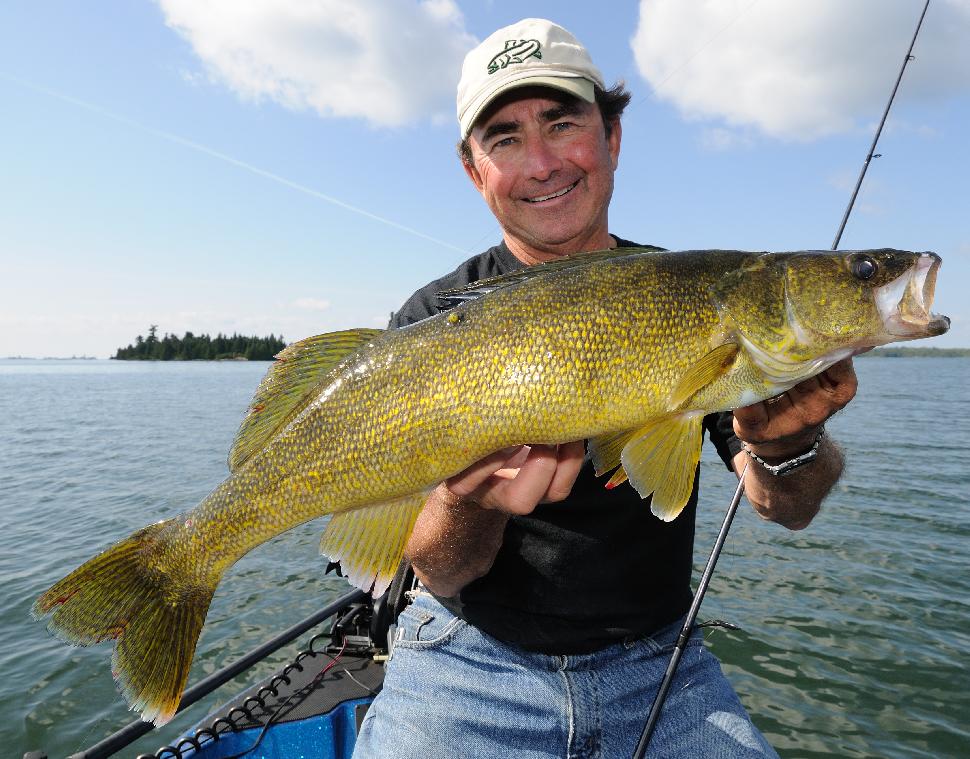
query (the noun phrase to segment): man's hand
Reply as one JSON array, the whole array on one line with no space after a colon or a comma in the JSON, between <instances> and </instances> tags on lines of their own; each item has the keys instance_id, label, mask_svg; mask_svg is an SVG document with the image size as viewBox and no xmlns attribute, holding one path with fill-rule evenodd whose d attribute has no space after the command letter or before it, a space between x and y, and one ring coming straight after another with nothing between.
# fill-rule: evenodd
<instances>
[{"instance_id":1,"label":"man's hand","mask_svg":"<svg viewBox=\"0 0 970 759\"><path fill-rule=\"evenodd\" d=\"M436 594L447 597L456 596L463 587L489 570L501 546L506 524L511 516L531 513L539 503L563 500L569 493L579 473L584 457L584 441L578 441L557 446L516 446L488 456L441 484L432 492L418 518L405 551L419 579Z\"/></svg>"},{"instance_id":2,"label":"man's hand","mask_svg":"<svg viewBox=\"0 0 970 759\"><path fill-rule=\"evenodd\" d=\"M739 439L746 442L752 451L772 464L780 463L806 452L814 443L821 425L851 401L857 391L857 379L850 359L844 359L819 375L802 382L775 398L734 411L734 430ZM740 473L745 465L749 464L745 480L746 495L759 515L793 529L801 529L807 526L818 512L822 501L841 474L843 465L842 454L829 437L821 441L816 460L784 477L773 476L743 451L734 458L734 469Z\"/></svg>"},{"instance_id":3,"label":"man's hand","mask_svg":"<svg viewBox=\"0 0 970 759\"><path fill-rule=\"evenodd\" d=\"M800 383L781 395L734 411L734 430L738 438L748 443L760 457L786 460L806 451L812 445L821 425L850 402L856 393L857 381L851 359L844 359L820 374Z\"/></svg>"},{"instance_id":4,"label":"man's hand","mask_svg":"<svg viewBox=\"0 0 970 759\"><path fill-rule=\"evenodd\" d=\"M480 506L514 515L530 514L539 503L561 501L567 497L580 471L585 453L584 441L576 441L557 446L539 445L514 447L502 450L477 462L459 474L447 480L444 484L454 495L471 500Z\"/></svg>"}]
</instances>

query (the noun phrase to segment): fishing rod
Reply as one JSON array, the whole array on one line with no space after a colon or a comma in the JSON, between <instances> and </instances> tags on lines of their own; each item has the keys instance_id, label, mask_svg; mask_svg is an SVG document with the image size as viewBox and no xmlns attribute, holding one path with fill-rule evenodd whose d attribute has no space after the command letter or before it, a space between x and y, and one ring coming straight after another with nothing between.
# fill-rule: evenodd
<instances>
[{"instance_id":1,"label":"fishing rod","mask_svg":"<svg viewBox=\"0 0 970 759\"><path fill-rule=\"evenodd\" d=\"M651 707L648 717L633 755L633 759L643 759L659 718L678 665L695 625L700 606L707 591L715 567L722 550L744 491L744 481L748 466L747 462L740 473L736 490L727 510L685 620L678 637L667 668ZM914 33L878 127L835 238L831 250L837 250L844 230L853 208L870 162L874 158L879 156L875 150L907 65L914 57L912 53L930 2L926 0Z\"/></svg>"},{"instance_id":2,"label":"fishing rod","mask_svg":"<svg viewBox=\"0 0 970 759\"><path fill-rule=\"evenodd\" d=\"M914 59L912 53L929 5L930 0L926 0L910 44L901 66L894 86L866 157L831 248L833 251L837 250L844 230L856 200L869 165L872 159L882 155L875 152L878 141L880 137L904 73L909 62Z\"/></svg>"},{"instance_id":3,"label":"fishing rod","mask_svg":"<svg viewBox=\"0 0 970 759\"><path fill-rule=\"evenodd\" d=\"M677 640L670 660L634 754L634 759L642 759L654 730L676 670L688 640L694 628L697 615L739 504L744 491L744 479L748 466L747 462L739 476L738 484L721 526L711 553Z\"/></svg>"}]
</instances>

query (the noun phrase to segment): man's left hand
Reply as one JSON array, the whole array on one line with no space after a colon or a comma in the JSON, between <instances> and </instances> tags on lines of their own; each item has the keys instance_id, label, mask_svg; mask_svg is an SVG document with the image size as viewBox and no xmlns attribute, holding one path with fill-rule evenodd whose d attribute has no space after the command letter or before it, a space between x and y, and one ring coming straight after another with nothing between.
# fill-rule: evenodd
<instances>
[{"instance_id":1,"label":"man's left hand","mask_svg":"<svg viewBox=\"0 0 970 759\"><path fill-rule=\"evenodd\" d=\"M756 454L774 465L808 452L815 441L822 424L851 401L856 392L857 382L851 359L844 359L818 375L802 382L777 397L734 411L734 428L736 435ZM828 437L821 441L816 459L810 464L784 477L774 476L757 463L750 465L745 480L745 492L750 503L762 518L779 523L791 529L801 529L807 526L818 512L822 501L840 476L843 466L841 453ZM752 461L743 450L734 457L734 468L738 474Z\"/></svg>"},{"instance_id":2,"label":"man's left hand","mask_svg":"<svg viewBox=\"0 0 970 759\"><path fill-rule=\"evenodd\" d=\"M779 396L734 411L734 430L739 439L748 443L759 456L784 460L796 456L810 448L822 424L851 401L857 391L857 381L851 358L847 358L835 364L820 374L798 384Z\"/></svg>"}]
</instances>

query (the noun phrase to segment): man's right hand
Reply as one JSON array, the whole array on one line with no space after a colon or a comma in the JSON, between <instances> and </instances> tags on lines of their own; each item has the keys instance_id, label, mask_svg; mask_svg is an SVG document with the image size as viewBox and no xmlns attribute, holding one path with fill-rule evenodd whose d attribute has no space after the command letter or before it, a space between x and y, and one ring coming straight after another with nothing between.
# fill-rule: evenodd
<instances>
[{"instance_id":1,"label":"man's right hand","mask_svg":"<svg viewBox=\"0 0 970 759\"><path fill-rule=\"evenodd\" d=\"M579 441L556 446L519 446L501 451L482 459L437 487L430 495L417 520L405 551L418 577L432 592L445 597L455 597L465 585L488 572L502 544L506 524L511 516L531 513L539 503L563 500L569 493L579 473L584 457L584 442Z\"/></svg>"},{"instance_id":2,"label":"man's right hand","mask_svg":"<svg viewBox=\"0 0 970 759\"><path fill-rule=\"evenodd\" d=\"M531 513L539 503L562 501L568 496L579 474L585 455L584 441L576 441L556 446L543 445L517 446L499 451L477 462L462 472L448 479L443 485L454 495L471 500L484 508L500 511L513 515L523 515Z\"/></svg>"}]
</instances>

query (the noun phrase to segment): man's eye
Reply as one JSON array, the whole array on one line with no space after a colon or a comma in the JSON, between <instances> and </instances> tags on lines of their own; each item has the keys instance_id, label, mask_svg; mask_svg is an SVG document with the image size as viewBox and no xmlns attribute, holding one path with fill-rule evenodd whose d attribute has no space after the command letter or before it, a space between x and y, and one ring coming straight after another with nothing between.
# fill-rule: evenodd
<instances>
[{"instance_id":1,"label":"man's eye","mask_svg":"<svg viewBox=\"0 0 970 759\"><path fill-rule=\"evenodd\" d=\"M558 131L566 131L573 125L569 122L558 122L553 125L553 130Z\"/></svg>"},{"instance_id":2,"label":"man's eye","mask_svg":"<svg viewBox=\"0 0 970 759\"><path fill-rule=\"evenodd\" d=\"M506 147L513 144L515 138L511 137L507 137L496 141L492 147L497 148Z\"/></svg>"}]
</instances>

